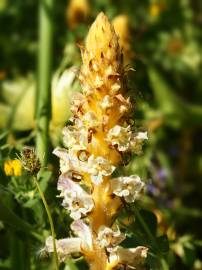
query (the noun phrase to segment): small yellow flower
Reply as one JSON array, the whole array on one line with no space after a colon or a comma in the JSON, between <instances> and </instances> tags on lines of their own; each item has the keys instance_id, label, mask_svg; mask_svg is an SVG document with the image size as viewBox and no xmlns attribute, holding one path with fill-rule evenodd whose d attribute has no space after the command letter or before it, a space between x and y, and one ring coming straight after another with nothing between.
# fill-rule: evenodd
<instances>
[{"instance_id":1,"label":"small yellow flower","mask_svg":"<svg viewBox=\"0 0 202 270\"><path fill-rule=\"evenodd\" d=\"M4 171L7 176L21 176L22 172L22 165L20 161L16 159L17 160L8 160L4 162Z\"/></svg>"}]
</instances>

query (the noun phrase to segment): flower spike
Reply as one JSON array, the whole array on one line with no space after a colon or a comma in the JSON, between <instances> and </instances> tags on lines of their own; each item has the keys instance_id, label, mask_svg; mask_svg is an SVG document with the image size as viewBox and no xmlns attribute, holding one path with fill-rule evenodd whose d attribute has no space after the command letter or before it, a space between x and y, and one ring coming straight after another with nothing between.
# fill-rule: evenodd
<instances>
[{"instance_id":1,"label":"flower spike","mask_svg":"<svg viewBox=\"0 0 202 270\"><path fill-rule=\"evenodd\" d=\"M123 159L133 153L138 154L142 153L142 146L147 137L146 132L138 132L132 124L131 113L134 107L127 96L126 73L123 63L122 49L119 45L119 40L112 25L104 13L100 13L91 27L87 36L85 46L82 50L82 65L79 76L83 91L72 100L72 110L73 114L72 125L64 128L63 132L65 148L56 148L53 153L60 158L60 167L61 175L58 182L58 189L63 200L62 205L67 209L74 220L71 227L76 237L57 241L57 250L63 260L79 245L79 252L83 254L91 270L108 270L117 269L121 265L127 269L139 269L147 255L147 247L138 247L126 249L118 245L126 238L115 222L120 210L128 203L133 203L143 194L144 184L139 176L121 176L114 179L113 174L118 166L124 163ZM48 251L52 251L49 240L46 245ZM66 248L65 243L69 243L70 249Z\"/></svg>"}]
</instances>

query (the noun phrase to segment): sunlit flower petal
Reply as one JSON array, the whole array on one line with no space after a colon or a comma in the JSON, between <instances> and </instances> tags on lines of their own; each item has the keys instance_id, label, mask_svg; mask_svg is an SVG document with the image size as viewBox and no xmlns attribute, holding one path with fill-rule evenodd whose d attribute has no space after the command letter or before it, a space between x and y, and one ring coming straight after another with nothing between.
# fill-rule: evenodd
<instances>
[{"instance_id":1,"label":"sunlit flower petal","mask_svg":"<svg viewBox=\"0 0 202 270\"><path fill-rule=\"evenodd\" d=\"M69 152L65 149L57 147L58 148L54 149L53 154L54 154L60 158L60 171L63 173L65 173L72 170L78 170L80 167L80 162L78 158L74 152L72 154L69 150Z\"/></svg>"},{"instance_id":2,"label":"sunlit flower petal","mask_svg":"<svg viewBox=\"0 0 202 270\"><path fill-rule=\"evenodd\" d=\"M147 132L143 132L133 133L131 130L130 126L126 127L127 128L117 125L110 129L107 135L106 141L110 144L114 146L117 146L117 149L122 152L123 151L131 151L137 154L141 154L142 152L142 147L145 140L148 139L147 134Z\"/></svg>"},{"instance_id":3,"label":"sunlit flower petal","mask_svg":"<svg viewBox=\"0 0 202 270\"><path fill-rule=\"evenodd\" d=\"M119 177L111 180L111 188L113 193L118 196L124 198L126 202L130 203L133 202L139 198L141 193L142 193L145 185L144 184L141 180L139 176L137 176L133 175L135 176L125 177Z\"/></svg>"},{"instance_id":4,"label":"sunlit flower petal","mask_svg":"<svg viewBox=\"0 0 202 270\"><path fill-rule=\"evenodd\" d=\"M88 142L88 131L84 128L80 129L74 128L76 127L68 126L70 127L65 127L63 130L63 141L66 147L75 150L75 151L84 150L87 148Z\"/></svg>"},{"instance_id":5,"label":"sunlit flower petal","mask_svg":"<svg viewBox=\"0 0 202 270\"><path fill-rule=\"evenodd\" d=\"M101 246L102 247L112 247L119 244L120 243L125 239L125 235L120 232L119 230L115 231L114 231L110 228L105 226L101 226L98 232L98 235L97 240Z\"/></svg>"},{"instance_id":6,"label":"sunlit flower petal","mask_svg":"<svg viewBox=\"0 0 202 270\"><path fill-rule=\"evenodd\" d=\"M106 139L109 143L113 145L117 145L119 151L124 151L128 150L130 146L130 142L131 134L130 127L125 128L118 125L117 125L110 129L107 135L107 139Z\"/></svg>"},{"instance_id":7,"label":"sunlit flower petal","mask_svg":"<svg viewBox=\"0 0 202 270\"><path fill-rule=\"evenodd\" d=\"M115 169L115 166L111 165L109 161L102 157L96 157L95 159L94 155L91 155L88 160L88 163L86 168L85 169L91 176L91 178L94 184L99 184L103 181L103 177L111 175Z\"/></svg>"}]
</instances>

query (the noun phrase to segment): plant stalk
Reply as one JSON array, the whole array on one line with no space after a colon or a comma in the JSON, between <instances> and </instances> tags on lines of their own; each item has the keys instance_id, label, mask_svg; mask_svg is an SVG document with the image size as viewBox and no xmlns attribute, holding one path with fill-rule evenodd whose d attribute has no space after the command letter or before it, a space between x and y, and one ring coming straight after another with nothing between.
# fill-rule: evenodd
<instances>
[{"instance_id":1,"label":"plant stalk","mask_svg":"<svg viewBox=\"0 0 202 270\"><path fill-rule=\"evenodd\" d=\"M54 253L55 265L56 270L59 270L59 263L58 259L56 246L55 233L54 225L50 210L45 198L45 197L38 182L37 177L32 177L34 178L34 182L37 188L43 203L47 214L51 230L51 233L53 241L53 249Z\"/></svg>"},{"instance_id":2,"label":"plant stalk","mask_svg":"<svg viewBox=\"0 0 202 270\"><path fill-rule=\"evenodd\" d=\"M42 166L46 166L48 158L49 130L49 122L51 114L51 76L52 54L53 26L52 25L53 4L53 0L39 0L39 40L38 63L38 72L36 100L36 120L37 125L36 144L37 154L42 164Z\"/></svg>"}]
</instances>

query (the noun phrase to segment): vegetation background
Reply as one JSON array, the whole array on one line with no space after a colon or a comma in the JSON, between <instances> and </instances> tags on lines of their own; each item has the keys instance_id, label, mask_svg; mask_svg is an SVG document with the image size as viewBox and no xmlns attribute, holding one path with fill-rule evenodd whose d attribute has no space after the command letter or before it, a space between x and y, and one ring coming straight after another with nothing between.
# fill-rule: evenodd
<instances>
[{"instance_id":1,"label":"vegetation background","mask_svg":"<svg viewBox=\"0 0 202 270\"><path fill-rule=\"evenodd\" d=\"M47 269L55 269L51 259L42 256L40 251L43 247L45 239L50 233L49 223L38 193L32 180L18 165L8 165L8 160L12 161L16 159L24 145L35 146L44 167L40 175L40 184L52 212L57 238L67 236L71 219L62 208L56 188L59 167L58 160L51 154L54 147L61 144L61 130L68 122L70 115L69 105L73 92L81 90L74 71L79 68L81 61L79 48L82 44L90 25L100 11L104 11L111 20L122 14L125 23L121 24L123 34L123 50L126 55L126 67L133 67L129 75L130 94L136 104L135 120L137 125L146 127L149 133L149 139L142 156L133 159L132 163L124 168L128 173L137 173L147 182L147 191L138 216L133 218L134 208L128 209L131 220L125 218L126 213L121 213L120 222L127 232L129 239L126 246L137 243L148 246L151 251L146 264L151 269L202 270L202 212L201 208L202 194L202 75L202 0L147 0L143 1L133 0L98 0L80 1L80 8L71 3L75 1L33 0L0 0L0 23L1 27L0 42L0 219L0 269L24 270ZM68 270L88 269L81 258L74 258L61 265L61 269ZM165 266L159 262L159 256L165 257Z\"/></svg>"}]
</instances>

